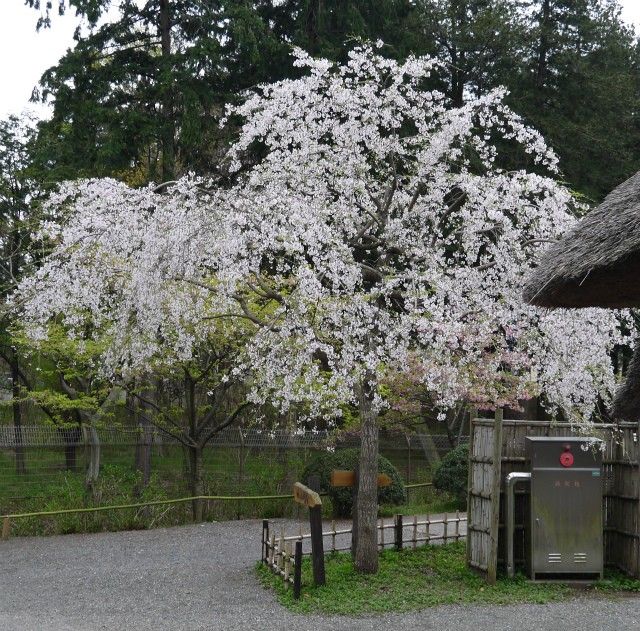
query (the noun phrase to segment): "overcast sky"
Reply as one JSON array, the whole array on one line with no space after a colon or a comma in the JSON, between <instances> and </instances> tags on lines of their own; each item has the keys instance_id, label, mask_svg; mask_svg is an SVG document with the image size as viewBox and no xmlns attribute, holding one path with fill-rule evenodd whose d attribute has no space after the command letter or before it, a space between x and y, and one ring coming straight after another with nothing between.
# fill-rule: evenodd
<instances>
[{"instance_id":1,"label":"overcast sky","mask_svg":"<svg viewBox=\"0 0 640 631\"><path fill-rule=\"evenodd\" d=\"M55 15L53 27L36 33L35 28L37 13L24 5L24 0L0 0L2 4L0 27L0 119L12 113L19 113L26 108L33 110L40 116L46 115L46 108L36 107L28 102L33 88L44 71L56 63L68 47L73 45L72 36L77 22L72 10L62 17ZM622 0L624 20L635 25L640 32L640 0Z\"/></svg>"}]
</instances>

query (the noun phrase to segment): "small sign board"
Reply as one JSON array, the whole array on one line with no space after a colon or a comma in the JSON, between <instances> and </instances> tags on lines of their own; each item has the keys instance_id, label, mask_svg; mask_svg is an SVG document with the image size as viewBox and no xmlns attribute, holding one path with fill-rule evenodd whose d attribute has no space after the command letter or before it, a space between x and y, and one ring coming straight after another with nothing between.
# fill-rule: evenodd
<instances>
[{"instance_id":1,"label":"small sign board","mask_svg":"<svg viewBox=\"0 0 640 631\"><path fill-rule=\"evenodd\" d=\"M306 486L299 482L296 482L293 487L294 501L310 508L323 505L321 499L318 493L310 489Z\"/></svg>"},{"instance_id":2,"label":"small sign board","mask_svg":"<svg viewBox=\"0 0 640 631\"><path fill-rule=\"evenodd\" d=\"M331 472L330 483L332 487L351 487L355 486L355 472L346 470L335 470ZM379 474L377 480L377 487L386 487L391 485L392 479L386 474Z\"/></svg>"}]
</instances>

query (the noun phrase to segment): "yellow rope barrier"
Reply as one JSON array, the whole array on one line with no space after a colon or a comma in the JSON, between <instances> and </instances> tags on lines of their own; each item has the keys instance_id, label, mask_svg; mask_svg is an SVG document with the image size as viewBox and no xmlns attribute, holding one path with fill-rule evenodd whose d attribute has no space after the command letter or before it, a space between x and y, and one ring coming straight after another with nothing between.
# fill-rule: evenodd
<instances>
[{"instance_id":1,"label":"yellow rope barrier","mask_svg":"<svg viewBox=\"0 0 640 631\"><path fill-rule=\"evenodd\" d=\"M52 511L43 511L28 513L24 513L8 514L2 515L3 522L2 533L2 538L5 539L9 536L10 530L10 521L13 519L19 519L31 517L39 517L60 515L67 514L79 514L84 513L147 507L147 506L166 505L175 504L199 500L232 501L253 501L283 499L293 499L294 495L248 496L197 496L164 500L160 500L138 503L92 507L69 509L63 509ZM418 483L416 484L405 485L406 489L430 486L433 483ZM319 495L327 495L325 492Z\"/></svg>"},{"instance_id":2,"label":"yellow rope barrier","mask_svg":"<svg viewBox=\"0 0 640 631\"><path fill-rule=\"evenodd\" d=\"M294 495L273 495L269 496L195 496L191 497L152 501L140 503L115 505L70 509L63 509L52 511L44 511L28 513L11 514L3 515L3 518L15 519L39 516L46 516L75 513L82 513L122 509L137 508L149 506L181 503L198 500L248 500L252 501L261 500L284 499L292 499Z\"/></svg>"}]
</instances>

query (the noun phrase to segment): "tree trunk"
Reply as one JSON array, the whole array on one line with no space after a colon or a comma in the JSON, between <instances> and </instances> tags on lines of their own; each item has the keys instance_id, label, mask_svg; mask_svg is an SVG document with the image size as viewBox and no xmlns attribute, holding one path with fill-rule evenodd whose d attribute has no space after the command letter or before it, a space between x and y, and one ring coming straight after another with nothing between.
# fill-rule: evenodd
<instances>
[{"instance_id":1,"label":"tree trunk","mask_svg":"<svg viewBox=\"0 0 640 631\"><path fill-rule=\"evenodd\" d=\"M309 0L306 21L306 32L308 43L308 49L311 55L318 54L320 7L320 0Z\"/></svg>"},{"instance_id":2,"label":"tree trunk","mask_svg":"<svg viewBox=\"0 0 640 631\"><path fill-rule=\"evenodd\" d=\"M74 472L77 470L77 445L81 435L81 430L78 426L74 428L62 428L61 430L65 443L65 466L66 470Z\"/></svg>"},{"instance_id":3,"label":"tree trunk","mask_svg":"<svg viewBox=\"0 0 640 631\"><path fill-rule=\"evenodd\" d=\"M537 90L541 90L545 84L547 72L547 58L550 44L549 39L551 27L551 13L550 0L543 0L542 4L540 20L540 37L538 49L536 69L536 78L535 83Z\"/></svg>"},{"instance_id":4,"label":"tree trunk","mask_svg":"<svg viewBox=\"0 0 640 631\"><path fill-rule=\"evenodd\" d=\"M14 429L16 474L20 475L26 473L26 468L22 427L22 409L20 401L19 370L18 361L15 355L10 363L10 367L12 383L12 406Z\"/></svg>"},{"instance_id":5,"label":"tree trunk","mask_svg":"<svg viewBox=\"0 0 640 631\"><path fill-rule=\"evenodd\" d=\"M134 495L139 496L149 483L151 471L151 448L152 428L147 415L148 411L144 409L144 404L139 402L138 404L142 409L143 414L137 414L137 425L138 433L136 441L135 454L135 469L142 475L134 490ZM145 392L145 396L151 396L151 393Z\"/></svg>"},{"instance_id":6,"label":"tree trunk","mask_svg":"<svg viewBox=\"0 0 640 631\"><path fill-rule=\"evenodd\" d=\"M160 90L162 97L162 149L163 153L162 166L162 180L166 182L174 179L175 175L175 125L173 107L173 79L171 49L171 29L170 0L160 0L159 9L159 33L161 41L161 57Z\"/></svg>"},{"instance_id":7,"label":"tree trunk","mask_svg":"<svg viewBox=\"0 0 640 631\"><path fill-rule=\"evenodd\" d=\"M196 397L196 383L189 373L185 371L185 388L186 402L187 422L189 429L189 436L193 443L189 448L189 472L190 488L192 497L203 496L202 463L202 454L203 446L199 441L197 420ZM192 502L193 522L202 522L203 514L202 500L194 499Z\"/></svg>"},{"instance_id":8,"label":"tree trunk","mask_svg":"<svg viewBox=\"0 0 640 631\"><path fill-rule=\"evenodd\" d=\"M192 496L195 497L203 495L202 464L202 448L198 447L189 447L190 479L190 488ZM192 502L192 512L194 522L201 522L203 518L203 511L202 500L194 499Z\"/></svg>"},{"instance_id":9,"label":"tree trunk","mask_svg":"<svg viewBox=\"0 0 640 631\"><path fill-rule=\"evenodd\" d=\"M378 451L378 436L377 415L373 403L374 389L371 384L374 378L372 374L366 373L360 388L359 399L359 404L361 419L361 439L360 456L358 468L356 502L354 508L354 527L355 538L354 563L356 570L365 573L374 573L378 571L377 498Z\"/></svg>"}]
</instances>

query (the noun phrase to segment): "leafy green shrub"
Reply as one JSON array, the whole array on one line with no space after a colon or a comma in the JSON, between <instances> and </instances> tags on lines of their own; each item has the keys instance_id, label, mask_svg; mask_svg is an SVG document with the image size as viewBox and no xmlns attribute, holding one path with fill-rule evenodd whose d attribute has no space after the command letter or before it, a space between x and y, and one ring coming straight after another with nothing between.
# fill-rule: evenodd
<instances>
[{"instance_id":1,"label":"leafy green shrub","mask_svg":"<svg viewBox=\"0 0 640 631\"><path fill-rule=\"evenodd\" d=\"M468 462L469 452L468 445L464 444L457 447L448 453L442 460L435 472L433 479L433 484L436 489L447 492L454 496L461 509L466 507L467 495L468 469Z\"/></svg>"},{"instance_id":2,"label":"leafy green shrub","mask_svg":"<svg viewBox=\"0 0 640 631\"><path fill-rule=\"evenodd\" d=\"M330 486L330 475L332 470L355 470L359 460L359 448L338 450L334 452L319 452L302 473L302 481L308 484L309 477L315 475L319 476L321 490L328 492L331 500L335 517L347 517L351 516L353 504L353 488L335 488ZM395 467L386 458L378 456L378 471L388 475L392 481L391 486L378 488L378 504L400 504L406 502L406 494L402 478Z\"/></svg>"}]
</instances>

